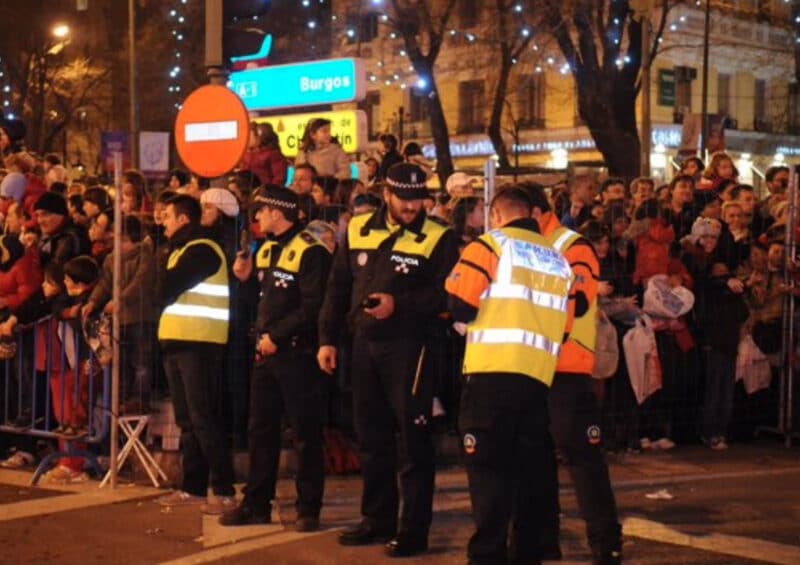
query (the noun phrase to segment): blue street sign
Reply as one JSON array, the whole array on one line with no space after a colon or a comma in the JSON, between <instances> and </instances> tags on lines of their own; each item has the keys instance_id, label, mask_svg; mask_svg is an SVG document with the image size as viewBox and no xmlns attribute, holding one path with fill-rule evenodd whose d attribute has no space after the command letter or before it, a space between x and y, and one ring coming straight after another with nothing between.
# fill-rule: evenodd
<instances>
[{"instance_id":1,"label":"blue street sign","mask_svg":"<svg viewBox=\"0 0 800 565\"><path fill-rule=\"evenodd\" d=\"M350 58L313 61L305 63L264 67L230 73L228 85L241 99L249 111L329 104L362 100L366 94L366 84L363 62L359 59Z\"/></svg>"},{"instance_id":2,"label":"blue street sign","mask_svg":"<svg viewBox=\"0 0 800 565\"><path fill-rule=\"evenodd\" d=\"M272 44L272 38L271 33L265 36L258 52L252 54L229 58L234 63L241 62L248 62L268 58Z\"/></svg>"}]
</instances>

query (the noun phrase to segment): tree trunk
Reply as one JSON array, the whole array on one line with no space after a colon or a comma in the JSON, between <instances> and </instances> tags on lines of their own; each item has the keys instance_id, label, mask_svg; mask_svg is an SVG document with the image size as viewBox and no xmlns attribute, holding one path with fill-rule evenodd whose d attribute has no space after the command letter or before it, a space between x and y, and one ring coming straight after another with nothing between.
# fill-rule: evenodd
<instances>
[{"instance_id":1,"label":"tree trunk","mask_svg":"<svg viewBox=\"0 0 800 565\"><path fill-rule=\"evenodd\" d=\"M492 110L488 128L488 135L493 145L495 152L498 157L498 164L500 168L510 168L507 148L501 132L501 125L504 105L506 100L508 85L512 64L510 52L504 47L501 54L501 66L492 106Z\"/></svg>"},{"instance_id":2,"label":"tree trunk","mask_svg":"<svg viewBox=\"0 0 800 565\"><path fill-rule=\"evenodd\" d=\"M586 123L598 150L602 155L608 167L609 175L623 178L628 183L640 174L640 159L641 147L638 132L634 127L632 131L614 123L605 116L599 116Z\"/></svg>"},{"instance_id":3,"label":"tree trunk","mask_svg":"<svg viewBox=\"0 0 800 565\"><path fill-rule=\"evenodd\" d=\"M449 132L440 98L431 72L428 76L431 77L432 88L431 93L428 97L428 107L430 124L436 150L436 170L440 183L441 188L444 189L447 179L453 172L453 163L450 148Z\"/></svg>"}]
</instances>

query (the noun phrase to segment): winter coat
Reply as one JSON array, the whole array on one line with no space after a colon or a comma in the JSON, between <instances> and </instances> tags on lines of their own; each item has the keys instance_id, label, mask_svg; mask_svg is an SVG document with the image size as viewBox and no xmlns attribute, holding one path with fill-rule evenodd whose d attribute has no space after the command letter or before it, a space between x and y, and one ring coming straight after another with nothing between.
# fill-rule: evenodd
<instances>
[{"instance_id":1,"label":"winter coat","mask_svg":"<svg viewBox=\"0 0 800 565\"><path fill-rule=\"evenodd\" d=\"M257 176L261 185L270 184L276 184L282 186L285 184L288 164L280 149L276 148L261 146L262 147L251 148L246 151L239 165L239 168L251 172Z\"/></svg>"},{"instance_id":2,"label":"winter coat","mask_svg":"<svg viewBox=\"0 0 800 565\"><path fill-rule=\"evenodd\" d=\"M11 267L8 271L0 272L0 295L6 302L8 309L14 312L23 303L36 292L42 282L42 273L39 263L38 251L34 248L28 248L22 256Z\"/></svg>"},{"instance_id":3,"label":"winter coat","mask_svg":"<svg viewBox=\"0 0 800 565\"><path fill-rule=\"evenodd\" d=\"M154 301L155 277L155 265L152 244L148 239L134 245L133 249L121 256L121 303L117 309L120 319L120 324L124 325L151 322L155 320ZM99 282L92 291L89 299L95 306L96 311L103 307L112 298L113 290L113 267L114 251L104 261Z\"/></svg>"},{"instance_id":4,"label":"winter coat","mask_svg":"<svg viewBox=\"0 0 800 565\"><path fill-rule=\"evenodd\" d=\"M313 149L309 151L299 151L295 161L296 165L307 163L311 164L315 169L318 176L323 177L327 176L339 179L350 179L352 175L350 169L350 161L341 146L332 142L325 147Z\"/></svg>"},{"instance_id":5,"label":"winter coat","mask_svg":"<svg viewBox=\"0 0 800 565\"><path fill-rule=\"evenodd\" d=\"M667 273L670 260L669 251L670 245L675 238L673 227L659 219L650 219L648 229L635 238L636 254L636 260L633 278L633 284L642 284L649 278L654 275Z\"/></svg>"}]
</instances>

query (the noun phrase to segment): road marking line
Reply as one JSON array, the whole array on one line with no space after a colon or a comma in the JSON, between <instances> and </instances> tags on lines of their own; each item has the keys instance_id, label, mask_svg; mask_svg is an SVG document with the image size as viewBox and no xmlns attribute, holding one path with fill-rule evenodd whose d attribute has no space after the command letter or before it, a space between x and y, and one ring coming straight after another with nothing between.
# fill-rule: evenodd
<instances>
[{"instance_id":1,"label":"road marking line","mask_svg":"<svg viewBox=\"0 0 800 565\"><path fill-rule=\"evenodd\" d=\"M755 538L715 533L704 535L694 535L686 534L661 523L639 518L627 518L623 523L623 535L640 538L744 558L784 565L795 565L800 563L800 547L772 542Z\"/></svg>"},{"instance_id":2,"label":"road marking line","mask_svg":"<svg viewBox=\"0 0 800 565\"><path fill-rule=\"evenodd\" d=\"M310 533L286 532L266 535L260 538L237 542L232 544L202 551L192 555L164 562L160 565L185 565L207 563L216 561L225 558L270 547L321 535L339 530L339 527Z\"/></svg>"}]
</instances>

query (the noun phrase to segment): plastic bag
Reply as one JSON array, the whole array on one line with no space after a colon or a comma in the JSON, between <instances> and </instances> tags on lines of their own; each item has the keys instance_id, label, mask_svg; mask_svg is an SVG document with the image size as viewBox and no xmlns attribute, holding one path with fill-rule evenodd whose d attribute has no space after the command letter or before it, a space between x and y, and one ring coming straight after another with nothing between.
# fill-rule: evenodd
<instances>
[{"instance_id":1,"label":"plastic bag","mask_svg":"<svg viewBox=\"0 0 800 565\"><path fill-rule=\"evenodd\" d=\"M693 293L688 289L682 286L670 287L667 275L656 275L649 279L644 296L643 312L655 316L674 319L686 314L693 307L695 298Z\"/></svg>"},{"instance_id":2,"label":"plastic bag","mask_svg":"<svg viewBox=\"0 0 800 565\"><path fill-rule=\"evenodd\" d=\"M756 344L751 334L748 333L743 336L739 343L738 347L736 365L736 381L742 380L747 394L751 395L760 390L768 388L770 384L772 376L769 360Z\"/></svg>"},{"instance_id":3,"label":"plastic bag","mask_svg":"<svg viewBox=\"0 0 800 565\"><path fill-rule=\"evenodd\" d=\"M596 326L595 363L592 376L596 379L604 379L612 377L617 371L619 356L618 338L616 328L606 315L602 311L598 311Z\"/></svg>"},{"instance_id":4,"label":"plastic bag","mask_svg":"<svg viewBox=\"0 0 800 565\"><path fill-rule=\"evenodd\" d=\"M644 313L636 322L633 328L626 333L623 339L623 348L630 381L638 404L642 405L647 398L662 388L662 374L655 337L651 319Z\"/></svg>"}]
</instances>

